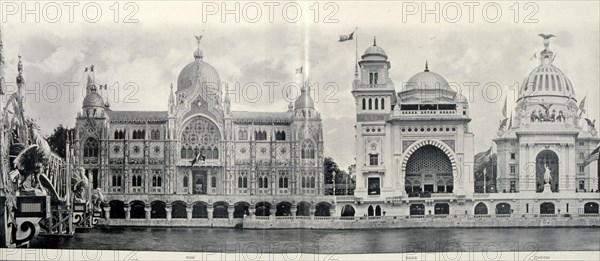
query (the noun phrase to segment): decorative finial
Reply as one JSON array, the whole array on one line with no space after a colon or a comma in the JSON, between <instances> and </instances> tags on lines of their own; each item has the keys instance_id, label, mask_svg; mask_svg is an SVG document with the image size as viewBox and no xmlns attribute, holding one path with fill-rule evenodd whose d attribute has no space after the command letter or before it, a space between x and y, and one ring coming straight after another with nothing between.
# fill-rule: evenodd
<instances>
[{"instance_id":1,"label":"decorative finial","mask_svg":"<svg viewBox=\"0 0 600 261\"><path fill-rule=\"evenodd\" d=\"M545 40L544 41L545 50L550 50L548 49L549 45L549 39L553 37L557 37L555 35L551 34L544 34L542 33L537 35L541 37Z\"/></svg>"},{"instance_id":2,"label":"decorative finial","mask_svg":"<svg viewBox=\"0 0 600 261\"><path fill-rule=\"evenodd\" d=\"M374 39L373 46L377 46L376 43L376 36L374 36Z\"/></svg>"},{"instance_id":3,"label":"decorative finial","mask_svg":"<svg viewBox=\"0 0 600 261\"><path fill-rule=\"evenodd\" d=\"M197 49L194 53L194 58L197 59L202 59L203 57L203 56L202 52L200 48L201 40L203 36L202 34L200 35L194 36L197 42Z\"/></svg>"},{"instance_id":4,"label":"decorative finial","mask_svg":"<svg viewBox=\"0 0 600 261\"><path fill-rule=\"evenodd\" d=\"M428 63L426 59L425 70L423 71L428 72L429 72L428 65Z\"/></svg>"},{"instance_id":5,"label":"decorative finial","mask_svg":"<svg viewBox=\"0 0 600 261\"><path fill-rule=\"evenodd\" d=\"M545 49L540 52L540 62L543 64L550 64L553 62L554 58L554 53L550 50L549 49L549 39L556 36L552 34L539 34L537 35L541 37L545 40L543 41Z\"/></svg>"},{"instance_id":6,"label":"decorative finial","mask_svg":"<svg viewBox=\"0 0 600 261\"><path fill-rule=\"evenodd\" d=\"M170 88L172 91L173 87L173 83L170 84Z\"/></svg>"}]
</instances>

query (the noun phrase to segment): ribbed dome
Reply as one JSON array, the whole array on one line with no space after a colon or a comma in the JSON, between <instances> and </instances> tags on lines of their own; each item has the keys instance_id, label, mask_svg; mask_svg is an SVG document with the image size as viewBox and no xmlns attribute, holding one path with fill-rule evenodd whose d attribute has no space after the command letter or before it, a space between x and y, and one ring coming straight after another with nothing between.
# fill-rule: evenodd
<instances>
[{"instance_id":1,"label":"ribbed dome","mask_svg":"<svg viewBox=\"0 0 600 261\"><path fill-rule=\"evenodd\" d=\"M300 109L309 108L314 109L314 101L307 91L304 90L306 89L302 89L301 94L296 100L295 103L295 109Z\"/></svg>"},{"instance_id":2,"label":"ribbed dome","mask_svg":"<svg viewBox=\"0 0 600 261\"><path fill-rule=\"evenodd\" d=\"M574 89L571 82L561 70L551 64L542 64L533 70L524 80L519 92L519 99L526 97L547 96L554 96L575 97Z\"/></svg>"},{"instance_id":3,"label":"ribbed dome","mask_svg":"<svg viewBox=\"0 0 600 261\"><path fill-rule=\"evenodd\" d=\"M361 57L364 60L387 60L388 57L383 49L376 44L376 40L374 38L374 42L373 45L367 48L364 53Z\"/></svg>"},{"instance_id":4,"label":"ribbed dome","mask_svg":"<svg viewBox=\"0 0 600 261\"><path fill-rule=\"evenodd\" d=\"M439 74L430 71L426 69L424 72L418 73L411 77L405 85L404 91L415 90L432 90L449 89L449 85L447 81L444 77Z\"/></svg>"},{"instance_id":5,"label":"ribbed dome","mask_svg":"<svg viewBox=\"0 0 600 261\"><path fill-rule=\"evenodd\" d=\"M89 92L84 99L83 103L83 107L104 107L105 104L104 103L103 99L98 93L94 92Z\"/></svg>"},{"instance_id":6,"label":"ribbed dome","mask_svg":"<svg viewBox=\"0 0 600 261\"><path fill-rule=\"evenodd\" d=\"M207 63L203 61L196 51L195 56L196 56L196 60L184 67L180 73L178 78L177 85L177 91L182 91L187 89L195 85L196 81L201 78L204 83L211 84L215 84L220 87L220 78L218 73L214 67Z\"/></svg>"}]
</instances>

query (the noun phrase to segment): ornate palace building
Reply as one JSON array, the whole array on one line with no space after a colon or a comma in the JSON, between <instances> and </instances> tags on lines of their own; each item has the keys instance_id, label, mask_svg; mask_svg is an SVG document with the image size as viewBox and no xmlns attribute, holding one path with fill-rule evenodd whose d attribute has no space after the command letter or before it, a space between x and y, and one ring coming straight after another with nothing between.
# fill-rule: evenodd
<instances>
[{"instance_id":1,"label":"ornate palace building","mask_svg":"<svg viewBox=\"0 0 600 261\"><path fill-rule=\"evenodd\" d=\"M581 117L581 111L576 102L575 88L569 80L552 62L554 55L548 48L548 40L544 39L546 48L540 53L541 64L529 74L520 90L514 118L505 118L495 141L497 145L497 178L494 190L475 194L474 151L473 134L470 129L469 103L464 96L452 89L444 76L429 70L427 63L424 70L409 78L398 94L389 74L391 64L384 50L374 42L364 53L355 74L352 90L356 103L356 164L351 170L356 179L356 191L353 197L338 198L337 203L341 216L359 215L364 216L404 215L409 216L436 215L487 215L538 214L598 213L598 170L596 164L585 165L584 161L600 141L592 120Z\"/></svg>"},{"instance_id":2,"label":"ornate palace building","mask_svg":"<svg viewBox=\"0 0 600 261\"><path fill-rule=\"evenodd\" d=\"M73 148L76 166L84 169L94 188L100 188L106 196L109 206L104 208L110 224L178 224L231 225L232 220L246 216L294 216L329 215L334 210L332 198L323 196L323 141L321 119L308 89L302 87L300 96L282 112L253 112L232 110L230 99L216 69L205 61L199 47L194 54L194 60L183 68L177 80L176 91L171 85L171 93L168 99L168 111L113 111L99 93L93 75L88 76L87 94L76 120L76 136Z\"/></svg>"}]
</instances>

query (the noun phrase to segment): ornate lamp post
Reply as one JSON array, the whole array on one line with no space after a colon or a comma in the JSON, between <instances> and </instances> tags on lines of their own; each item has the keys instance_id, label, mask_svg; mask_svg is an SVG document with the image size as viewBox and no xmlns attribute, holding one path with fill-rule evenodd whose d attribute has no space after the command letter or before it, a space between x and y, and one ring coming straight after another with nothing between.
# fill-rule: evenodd
<instances>
[{"instance_id":1,"label":"ornate lamp post","mask_svg":"<svg viewBox=\"0 0 600 261\"><path fill-rule=\"evenodd\" d=\"M336 193L336 185L335 181L336 171L334 171L332 172L333 188L333 194L335 197Z\"/></svg>"}]
</instances>

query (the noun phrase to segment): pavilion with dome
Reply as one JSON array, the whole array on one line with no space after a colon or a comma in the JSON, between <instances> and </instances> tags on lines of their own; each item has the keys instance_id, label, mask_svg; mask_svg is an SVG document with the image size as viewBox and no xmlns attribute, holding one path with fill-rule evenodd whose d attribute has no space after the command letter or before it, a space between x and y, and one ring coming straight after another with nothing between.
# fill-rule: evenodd
<instances>
[{"instance_id":1,"label":"pavilion with dome","mask_svg":"<svg viewBox=\"0 0 600 261\"><path fill-rule=\"evenodd\" d=\"M416 216L437 215L444 218L450 215L473 216L523 214L523 218L529 215L544 215L598 213L598 171L596 164L584 165L585 159L600 142L596 128L582 119L574 86L562 71L553 65L554 53L548 49L549 41L545 38L545 49L540 54L541 64L526 77L520 90L515 111L516 116L504 119L494 141L497 146L497 175L493 191L475 192L475 174L474 161L474 135L469 126L471 122L468 100L451 88L443 76L430 70L426 61L424 70L412 75L397 94L389 72L391 64L385 51L375 41L364 53L356 68L352 91L356 104L356 164L350 169L357 182L354 197L336 201L342 216L356 215L365 216Z\"/></svg>"},{"instance_id":2,"label":"pavilion with dome","mask_svg":"<svg viewBox=\"0 0 600 261\"><path fill-rule=\"evenodd\" d=\"M75 165L85 171L93 188L102 190L108 203L104 209L110 225L176 225L231 226L235 219L247 216L327 216L335 211L333 199L323 196L323 142L321 118L308 89L303 87L297 101L279 112L237 111L233 109L217 70L204 60L203 52L198 47L191 62L181 69L176 87L172 86L167 111L113 111L99 93L93 74L88 77L87 94L76 120L76 136L73 150Z\"/></svg>"}]
</instances>

